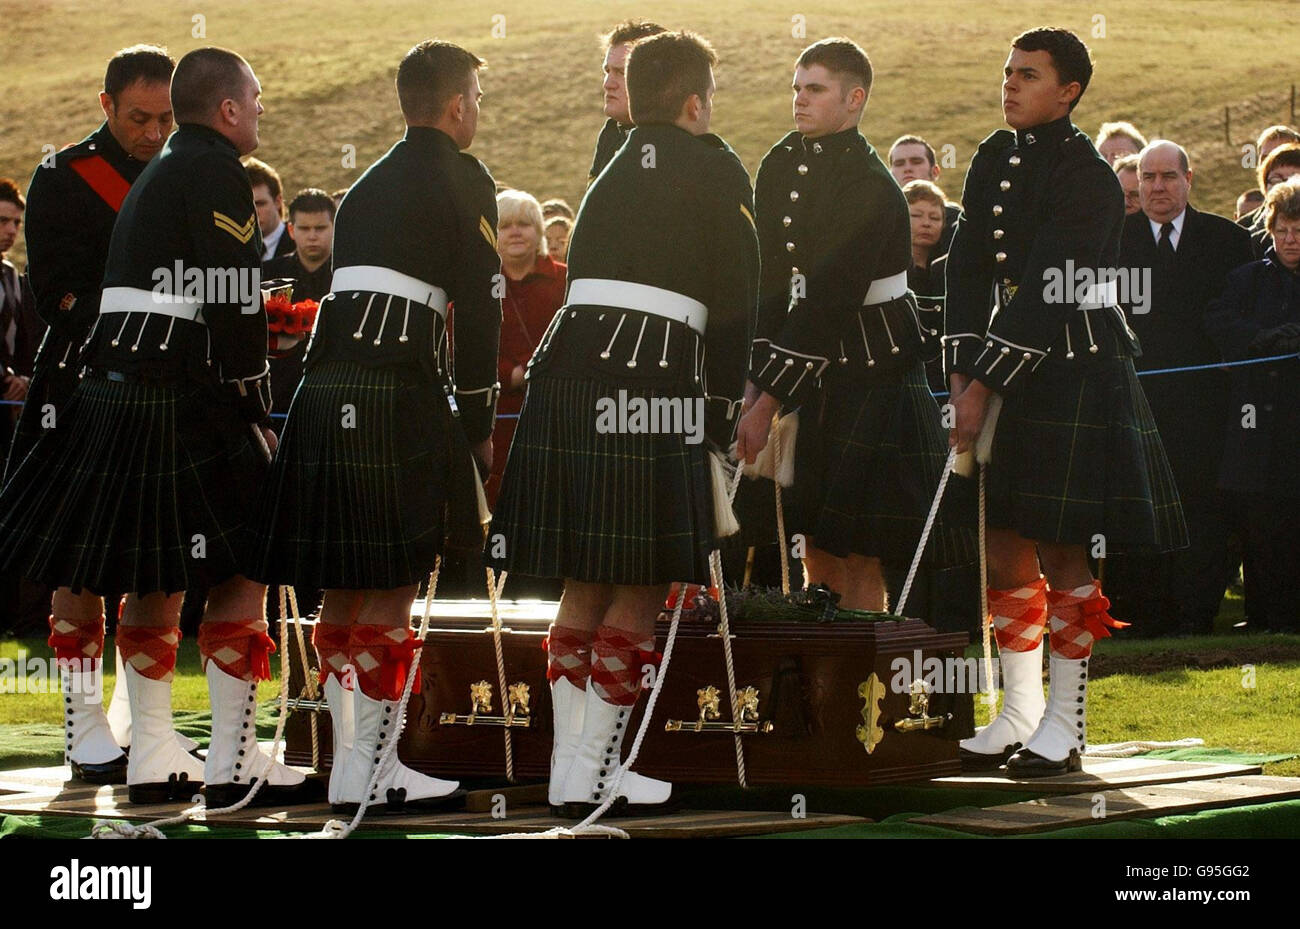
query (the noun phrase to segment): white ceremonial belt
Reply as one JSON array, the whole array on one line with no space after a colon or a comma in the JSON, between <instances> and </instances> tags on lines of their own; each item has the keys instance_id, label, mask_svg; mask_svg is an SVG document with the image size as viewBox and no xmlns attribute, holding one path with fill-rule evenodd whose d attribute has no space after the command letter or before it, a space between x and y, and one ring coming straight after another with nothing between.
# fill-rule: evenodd
<instances>
[{"instance_id":1,"label":"white ceremonial belt","mask_svg":"<svg viewBox=\"0 0 1300 929\"><path fill-rule=\"evenodd\" d=\"M868 289L863 301L864 307L883 303L902 297L907 291L907 272L903 271L889 277L873 280Z\"/></svg>"},{"instance_id":2,"label":"white ceremonial belt","mask_svg":"<svg viewBox=\"0 0 1300 929\"><path fill-rule=\"evenodd\" d=\"M447 311L448 297L443 289L414 277L382 266L358 265L334 269L330 290L336 294L348 291L364 291L388 294L433 308L445 319Z\"/></svg>"},{"instance_id":3,"label":"white ceremonial belt","mask_svg":"<svg viewBox=\"0 0 1300 929\"><path fill-rule=\"evenodd\" d=\"M577 279L570 282L566 305L590 305L612 307L647 313L683 323L702 335L706 330L708 309L703 303L676 292L644 284L605 279Z\"/></svg>"},{"instance_id":4,"label":"white ceremonial belt","mask_svg":"<svg viewBox=\"0 0 1300 929\"><path fill-rule=\"evenodd\" d=\"M1093 285L1083 290L1078 303L1077 308L1081 310L1090 310L1108 307L1117 304L1117 282L1113 280Z\"/></svg>"},{"instance_id":5,"label":"white ceremonial belt","mask_svg":"<svg viewBox=\"0 0 1300 929\"><path fill-rule=\"evenodd\" d=\"M102 291L99 313L114 313L137 312L162 314L185 320L204 322L202 315L203 301L198 297L169 294L139 288L119 286L106 288Z\"/></svg>"}]
</instances>

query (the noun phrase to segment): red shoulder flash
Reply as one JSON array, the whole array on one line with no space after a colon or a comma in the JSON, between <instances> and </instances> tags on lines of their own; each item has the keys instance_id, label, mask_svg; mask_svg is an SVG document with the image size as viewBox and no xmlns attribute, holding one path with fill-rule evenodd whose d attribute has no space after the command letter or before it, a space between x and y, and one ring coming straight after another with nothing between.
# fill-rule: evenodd
<instances>
[{"instance_id":1,"label":"red shoulder flash","mask_svg":"<svg viewBox=\"0 0 1300 929\"><path fill-rule=\"evenodd\" d=\"M71 161L70 166L91 188L96 194L116 212L120 211L121 206L131 186L102 156L95 155Z\"/></svg>"}]
</instances>

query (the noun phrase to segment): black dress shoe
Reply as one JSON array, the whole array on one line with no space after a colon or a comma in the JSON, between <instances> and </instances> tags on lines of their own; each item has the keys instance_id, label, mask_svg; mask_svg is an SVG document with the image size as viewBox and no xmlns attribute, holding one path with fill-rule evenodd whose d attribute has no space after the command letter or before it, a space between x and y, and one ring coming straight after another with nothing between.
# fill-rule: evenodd
<instances>
[{"instance_id":1,"label":"black dress shoe","mask_svg":"<svg viewBox=\"0 0 1300 929\"><path fill-rule=\"evenodd\" d=\"M327 791L325 779L309 776L302 783L294 785L267 785L258 790L249 807L288 806L319 803L325 800ZM206 807L210 809L224 808L239 803L252 788L251 784L227 783L218 785L205 785L203 789Z\"/></svg>"},{"instance_id":2,"label":"black dress shoe","mask_svg":"<svg viewBox=\"0 0 1300 929\"><path fill-rule=\"evenodd\" d=\"M1021 748L1021 743L1017 742L1006 747L1002 752L994 753L979 753L959 747L959 757L962 773L977 773L997 770L1007 762L1011 755Z\"/></svg>"},{"instance_id":3,"label":"black dress shoe","mask_svg":"<svg viewBox=\"0 0 1300 929\"><path fill-rule=\"evenodd\" d=\"M128 802L135 804L157 804L173 802L189 802L203 786L201 782L189 781L187 773L182 772L179 776L175 773L170 774L167 782L158 782L128 785Z\"/></svg>"},{"instance_id":4,"label":"black dress shoe","mask_svg":"<svg viewBox=\"0 0 1300 929\"><path fill-rule=\"evenodd\" d=\"M87 783L100 785L109 784L126 784L127 758L124 753L117 758L103 763L79 763L71 760L72 779Z\"/></svg>"},{"instance_id":5,"label":"black dress shoe","mask_svg":"<svg viewBox=\"0 0 1300 929\"><path fill-rule=\"evenodd\" d=\"M1014 778L1033 778L1053 776L1082 771L1082 759L1078 749L1071 749L1066 758L1056 761L1047 758L1027 749L1023 749L1011 756L1006 765L1008 776Z\"/></svg>"},{"instance_id":6,"label":"black dress shoe","mask_svg":"<svg viewBox=\"0 0 1300 929\"><path fill-rule=\"evenodd\" d=\"M618 797L601 818L636 818L668 814L677 811L681 805L681 799L674 794L665 803L653 804L630 804L626 797ZM598 808L600 804L581 802L567 802L558 807L552 805L551 810L556 817L580 821L586 819Z\"/></svg>"},{"instance_id":7,"label":"black dress shoe","mask_svg":"<svg viewBox=\"0 0 1300 929\"><path fill-rule=\"evenodd\" d=\"M436 797L408 800L405 789L388 789L386 799L372 801L367 807L367 814L374 813L384 815L409 815L426 812L451 812L463 809L466 801L467 791L460 788L448 794ZM331 811L355 815L359 807L359 803L331 803Z\"/></svg>"}]
</instances>

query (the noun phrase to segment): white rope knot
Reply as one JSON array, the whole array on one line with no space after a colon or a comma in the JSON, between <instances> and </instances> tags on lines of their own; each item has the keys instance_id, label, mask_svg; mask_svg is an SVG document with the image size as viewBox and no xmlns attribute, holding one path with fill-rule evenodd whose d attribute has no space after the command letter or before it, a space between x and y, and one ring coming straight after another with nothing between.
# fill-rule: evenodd
<instances>
[{"instance_id":1,"label":"white rope knot","mask_svg":"<svg viewBox=\"0 0 1300 929\"><path fill-rule=\"evenodd\" d=\"M152 825L147 823L136 826L121 820L95 820L92 826L91 834L86 838L95 839L166 839L165 835Z\"/></svg>"}]
</instances>

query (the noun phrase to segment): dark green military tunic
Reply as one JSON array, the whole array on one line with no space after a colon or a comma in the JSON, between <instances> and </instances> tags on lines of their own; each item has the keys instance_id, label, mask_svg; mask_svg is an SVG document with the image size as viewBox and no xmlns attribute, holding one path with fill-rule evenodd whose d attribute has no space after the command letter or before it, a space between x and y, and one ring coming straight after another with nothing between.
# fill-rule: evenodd
<instances>
[{"instance_id":1,"label":"dark green military tunic","mask_svg":"<svg viewBox=\"0 0 1300 929\"><path fill-rule=\"evenodd\" d=\"M356 181L339 207L334 236L332 293L322 303L306 357L305 372L284 425L281 443L263 501L258 576L268 582L319 588L390 589L426 580L447 543L476 550L481 542L469 445L490 438L495 416L502 279L496 244L495 184L485 166L438 129L410 126L404 136ZM358 268L377 268L418 282L427 290L440 289L453 304L452 336L439 308L391 291L342 285Z\"/></svg>"},{"instance_id":2,"label":"dark green military tunic","mask_svg":"<svg viewBox=\"0 0 1300 929\"><path fill-rule=\"evenodd\" d=\"M743 391L757 297L758 258L749 178L735 153L714 135L694 136L674 125L638 126L588 191L579 210L569 250L569 291L529 366L527 393L509 456L487 546L489 561L514 573L620 584L708 581L707 553L716 545L708 450L726 450L732 441ZM695 325L644 310L655 299L662 305L701 304L707 311L707 324ZM678 418L635 421L637 407L658 400L678 404ZM597 416L603 401L629 413L604 422ZM609 295L630 284L635 297L620 304ZM596 281L596 303L582 294Z\"/></svg>"},{"instance_id":3,"label":"dark green military tunic","mask_svg":"<svg viewBox=\"0 0 1300 929\"><path fill-rule=\"evenodd\" d=\"M944 355L946 370L974 377L1004 398L988 473L988 525L1013 529L1025 538L1093 546L1101 533L1108 549L1151 546L1164 551L1185 545L1185 526L1168 463L1131 359L1138 347L1120 307L1103 294L1052 285L1065 282L1084 283L1077 270L1113 269L1117 265L1124 212L1120 183L1087 137L1065 117L1032 129L994 132L980 146L967 173L962 212L947 263Z\"/></svg>"},{"instance_id":4,"label":"dark green military tunic","mask_svg":"<svg viewBox=\"0 0 1300 929\"><path fill-rule=\"evenodd\" d=\"M929 349L905 275L911 264L910 218L906 201L888 168L855 127L813 140L791 132L765 155L756 182L757 221L762 253L762 284L758 333L754 343L750 378L764 391L778 398L786 411L800 408L790 530L809 534L816 547L842 558L854 553L906 565L914 552L948 452L939 410L926 384L922 360ZM941 523L928 549L931 562L946 564L965 560L961 536Z\"/></svg>"},{"instance_id":5,"label":"dark green military tunic","mask_svg":"<svg viewBox=\"0 0 1300 929\"><path fill-rule=\"evenodd\" d=\"M29 275L39 315L49 327L39 349L24 408L17 425L7 465L10 474L43 432L42 421L48 422L47 405L52 405L57 419L77 385L80 368L80 352L98 313L99 297L111 234L125 193L147 165L127 154L104 123L86 139L56 154L52 165L42 164L34 172L28 194L24 221Z\"/></svg>"},{"instance_id":6,"label":"dark green military tunic","mask_svg":"<svg viewBox=\"0 0 1300 929\"><path fill-rule=\"evenodd\" d=\"M82 379L55 427L45 432L0 497L1 559L49 586L148 593L215 585L244 570L251 539L247 522L268 462L253 425L266 419L267 336L260 287L260 240L249 182L234 145L211 128L187 124L174 133L125 197L110 243L99 314L86 349Z\"/></svg>"},{"instance_id":7,"label":"dark green military tunic","mask_svg":"<svg viewBox=\"0 0 1300 929\"><path fill-rule=\"evenodd\" d=\"M588 188L606 167L625 142L630 131L630 127L625 127L612 118L608 118L599 133L595 150L587 181Z\"/></svg>"}]
</instances>

